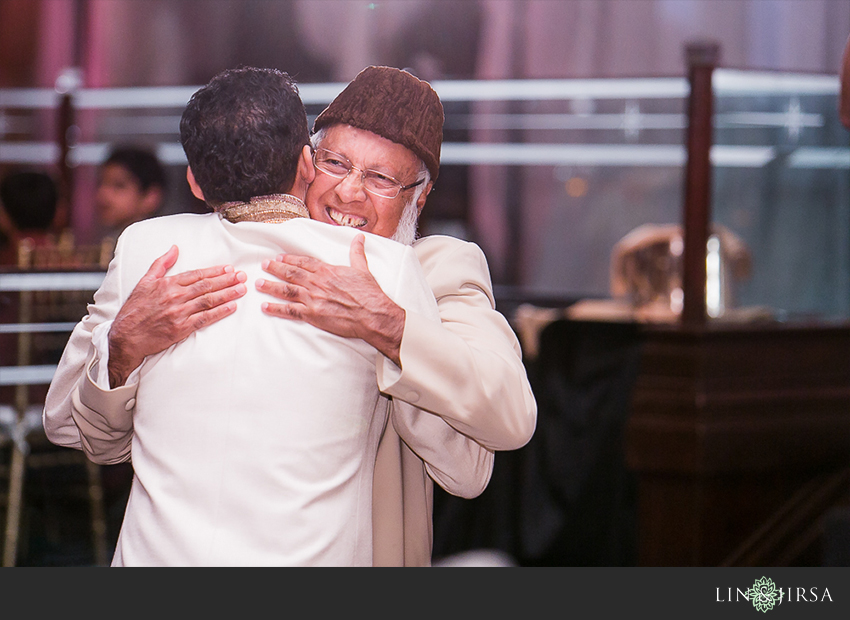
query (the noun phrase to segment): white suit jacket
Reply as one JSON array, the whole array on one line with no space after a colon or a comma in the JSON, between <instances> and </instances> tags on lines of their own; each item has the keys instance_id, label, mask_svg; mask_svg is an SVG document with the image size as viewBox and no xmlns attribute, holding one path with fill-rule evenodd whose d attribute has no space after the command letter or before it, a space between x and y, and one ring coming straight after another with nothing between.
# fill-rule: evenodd
<instances>
[{"instance_id":1,"label":"white suit jacket","mask_svg":"<svg viewBox=\"0 0 850 620\"><path fill-rule=\"evenodd\" d=\"M212 214L171 216L138 223L123 233L105 280L86 316L72 336L46 400L45 427L54 442L74 446L76 434L67 425L68 404L86 452L96 462L109 463L132 459L135 477L114 561L116 565L366 565L372 564L372 485L375 454L387 421L389 399L379 395L375 363L393 365L362 341L337 337L302 323L270 318L260 311L261 294L254 290L253 280L262 276L259 262L282 251L311 255L333 264L347 263L352 230L300 219L281 224L229 223ZM235 315L200 331L141 365L137 390L121 407L91 408L84 405L75 385L89 382L98 362L90 340L106 329L142 274L174 242L181 248L174 272L228 262L249 273L248 292ZM492 454L453 430L439 418L397 403L391 433L417 432L426 448L444 440L453 460L434 459L433 477L449 476L446 486L477 494L486 486L492 466ZM366 249L370 269L386 293L404 308L439 323L435 304L411 248L368 234ZM88 360L88 373L81 373L80 359Z\"/></svg>"}]
</instances>

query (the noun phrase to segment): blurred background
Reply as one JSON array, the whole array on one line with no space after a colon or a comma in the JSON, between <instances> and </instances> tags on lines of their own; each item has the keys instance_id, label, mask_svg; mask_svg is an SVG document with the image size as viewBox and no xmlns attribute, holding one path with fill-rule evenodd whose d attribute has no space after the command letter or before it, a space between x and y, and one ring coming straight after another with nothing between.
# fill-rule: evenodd
<instances>
[{"instance_id":1,"label":"blurred background","mask_svg":"<svg viewBox=\"0 0 850 620\"><path fill-rule=\"evenodd\" d=\"M840 0L507 0L486 1L404 0L376 2L341 0L0 0L0 88L121 89L129 87L186 87L188 95L222 69L242 64L279 67L303 84L346 82L369 63L409 68L426 80L684 78L684 44L690 40L710 39L720 43L722 68L828 75L833 85L807 97L804 85L796 98L768 92L729 101L730 112L797 113L797 119L776 116L771 126L753 115L736 140L784 147L811 142L846 145L833 110L842 49L850 28L850 6ZM540 157L531 165L470 165L447 147L440 180L423 215L423 233L445 231L473 239L485 248L496 284L516 285L545 294L578 296L608 293L608 258L614 243L639 223L679 221L681 205L681 160L652 165L649 155L621 158L564 155L557 166ZM559 96L559 100L477 100L471 92L447 99L446 142L515 142L633 146L682 145L682 96L629 92L627 82L616 96ZM171 210L197 209L184 181L175 130L183 99L181 94L169 109L151 93L153 108L132 107L125 101L111 102L96 98L79 104L68 140L85 152L75 159L72 206L69 223L83 239L99 235L92 202L95 168L111 142L134 141L162 147L172 180L166 205ZM767 215L762 209L775 160L755 170L726 166L716 200L721 218L749 242L769 244L768 254L756 253L785 273L782 286L790 295L778 305L817 305L813 289L803 289L800 280L818 281L829 276L802 266L797 273L776 237L801 232L794 221L770 223L773 230L756 232ZM0 166L15 164L9 150L16 140L57 141L55 110L31 110L33 117L5 106L2 110ZM812 235L820 243L830 236L832 214L816 214ZM774 302L772 281L757 292L757 303ZM848 311L846 301L820 302L831 310ZM326 102L320 101L308 109L314 116Z\"/></svg>"},{"instance_id":2,"label":"blurred background","mask_svg":"<svg viewBox=\"0 0 850 620\"><path fill-rule=\"evenodd\" d=\"M94 208L98 171L112 146L133 143L153 150L168 177L161 213L205 210L189 193L176 129L183 106L192 93L220 70L244 64L285 69L298 80L311 120L365 65L384 64L404 68L433 84L447 109L441 174L422 214L420 234L449 234L477 242L487 254L500 307L518 331L534 378L543 328L576 301L610 300L616 279L611 262L629 233L649 224L652 233L682 223L687 93L685 45L706 40L718 44L711 204L713 223L725 229L747 259L725 290L722 310L737 307L763 318L832 324L850 319L850 132L838 122L839 67L850 30L850 4L845 0L95 0L0 0L0 177L22 168L48 171L60 186L57 226L72 232L77 243L94 244L109 232ZM526 450L499 458L493 484L478 501L458 503L437 494L435 557L481 548L499 548L520 564L638 564L637 484L619 449L629 400L590 404L586 382L543 409L538 436ZM91 562L86 551L67 557L43 541L22 554L24 564ZM605 389L629 394L634 351L617 349L619 362ZM112 510L110 537L119 521L125 472L105 473ZM537 383L541 403L550 401L552 386ZM565 411L584 410L584 420L564 421ZM567 534L571 527L585 538L579 543ZM673 241L664 247L665 259L675 254Z\"/></svg>"}]
</instances>

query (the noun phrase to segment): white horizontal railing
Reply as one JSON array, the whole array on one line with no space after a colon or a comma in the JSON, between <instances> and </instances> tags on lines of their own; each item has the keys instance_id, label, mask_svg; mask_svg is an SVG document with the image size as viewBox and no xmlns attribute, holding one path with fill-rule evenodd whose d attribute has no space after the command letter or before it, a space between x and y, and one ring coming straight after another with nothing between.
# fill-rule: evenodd
<instances>
[{"instance_id":1,"label":"white horizontal railing","mask_svg":"<svg viewBox=\"0 0 850 620\"><path fill-rule=\"evenodd\" d=\"M441 150L441 164L446 165L575 165L648 167L663 166L682 167L686 160L685 146L673 145L575 144L511 143L467 143L445 142ZM777 150L771 146L713 145L710 152L711 163L718 167L761 167L773 160ZM787 158L786 166L792 168L850 169L850 147L800 147ZM32 149L25 145L0 143L0 163L49 164L55 162L59 155L58 146L44 142L41 149ZM72 165L96 165L104 159L110 143L79 144L70 152ZM172 143L160 143L156 149L159 160L168 165L186 165L186 159L181 145Z\"/></svg>"},{"instance_id":2,"label":"white horizontal railing","mask_svg":"<svg viewBox=\"0 0 850 620\"><path fill-rule=\"evenodd\" d=\"M94 291L99 288L105 276L105 272L17 272L13 273L0 273L0 292L59 291ZM0 366L0 386L29 385L45 385L50 383L57 365L24 365L22 366ZM45 323L0 323L0 333L12 334L21 333L71 332L77 323L73 322L49 322Z\"/></svg>"},{"instance_id":3,"label":"white horizontal railing","mask_svg":"<svg viewBox=\"0 0 850 620\"><path fill-rule=\"evenodd\" d=\"M689 94L689 84L685 78L673 77L652 78L542 79L502 80L437 80L430 82L443 102L464 101L530 101L584 99L617 99L684 98ZM797 95L838 95L840 83L837 75L745 71L728 69L716 69L712 75L712 86L716 96ZM81 88L73 92L75 108L83 109L182 108L201 85L168 87ZM0 88L0 108L26 108L39 109L56 107L62 94L53 88ZM306 105L327 104L346 87L346 82L330 83L303 83L298 85L300 95Z\"/></svg>"},{"instance_id":4,"label":"white horizontal railing","mask_svg":"<svg viewBox=\"0 0 850 620\"><path fill-rule=\"evenodd\" d=\"M57 368L57 365L32 365L30 366L4 366L0 367L0 386L31 385L45 385L50 384Z\"/></svg>"},{"instance_id":5,"label":"white horizontal railing","mask_svg":"<svg viewBox=\"0 0 850 620\"><path fill-rule=\"evenodd\" d=\"M431 83L444 102L520 101L575 101L578 112L559 114L456 113L447 110L447 128L545 130L621 130L631 139L642 131L654 129L684 130L688 123L684 113L641 112L635 101L646 99L682 99L688 96L689 84L685 78L640 78L521 80L436 80ZM453 165L492 164L523 165L682 166L685 160L684 146L657 144L585 144L445 142L442 151L442 163ZM171 136L156 143L157 156L167 165L186 165L185 154L175 137L179 127L179 112L199 86L86 89L72 91L75 110L140 110L172 113L103 119L115 133ZM838 95L840 87L838 76L716 69L712 75L712 86L717 97ZM53 164L61 156L58 144L49 141L3 140L13 127L21 125L16 114L23 109L57 108L62 93L54 89L0 89L0 163ZM789 105L787 111L720 113L715 116L715 127L774 127L796 132L825 125L823 115L799 110L799 105ZM714 166L762 166L773 158L772 146L715 146L710 153ZM787 159L790 166L832 168L850 168L850 148L809 146L799 156ZM72 166L95 165L102 161L114 141L104 142L80 142L70 147L69 162ZM346 86L345 82L299 84L300 94L306 105L326 105ZM620 98L629 102L622 113L591 113L590 101Z\"/></svg>"},{"instance_id":6,"label":"white horizontal railing","mask_svg":"<svg viewBox=\"0 0 850 620\"><path fill-rule=\"evenodd\" d=\"M105 276L105 272L95 271L97 272L26 272L0 273L0 291L16 292L29 291L84 291L89 290L94 291L99 288Z\"/></svg>"}]
</instances>

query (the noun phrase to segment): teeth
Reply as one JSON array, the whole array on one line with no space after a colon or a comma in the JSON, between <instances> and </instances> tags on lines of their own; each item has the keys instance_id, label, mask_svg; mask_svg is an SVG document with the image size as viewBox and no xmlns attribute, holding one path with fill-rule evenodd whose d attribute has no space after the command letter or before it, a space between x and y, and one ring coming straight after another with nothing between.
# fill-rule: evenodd
<instances>
[{"instance_id":1,"label":"teeth","mask_svg":"<svg viewBox=\"0 0 850 620\"><path fill-rule=\"evenodd\" d=\"M348 214L343 214L331 209L328 209L328 215L334 222L341 226L360 228L366 225L367 221L362 218Z\"/></svg>"}]
</instances>

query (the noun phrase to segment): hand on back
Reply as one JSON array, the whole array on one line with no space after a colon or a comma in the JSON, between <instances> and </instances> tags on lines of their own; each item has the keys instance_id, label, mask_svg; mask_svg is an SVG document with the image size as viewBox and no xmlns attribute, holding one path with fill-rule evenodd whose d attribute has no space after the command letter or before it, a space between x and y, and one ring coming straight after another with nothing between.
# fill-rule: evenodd
<instances>
[{"instance_id":1,"label":"hand on back","mask_svg":"<svg viewBox=\"0 0 850 620\"><path fill-rule=\"evenodd\" d=\"M111 388L123 385L129 375L146 357L160 352L187 337L196 330L221 320L236 310L236 300L246 294L245 273L235 271L229 266L218 266L185 272L172 276L166 276L167 271L175 264L178 254L178 246L174 246L156 260L134 289L116 316L109 334L109 375Z\"/></svg>"},{"instance_id":2,"label":"hand on back","mask_svg":"<svg viewBox=\"0 0 850 620\"><path fill-rule=\"evenodd\" d=\"M359 234L352 242L350 253L350 266L331 265L310 257L288 254L278 256L276 260L264 262L263 269L280 280L257 280L257 289L272 296L279 301L264 303L262 308L267 314L288 319L302 320L321 329L342 337L361 338L398 364L400 343L404 325L405 312L385 294L369 270L364 248L365 237Z\"/></svg>"}]
</instances>

